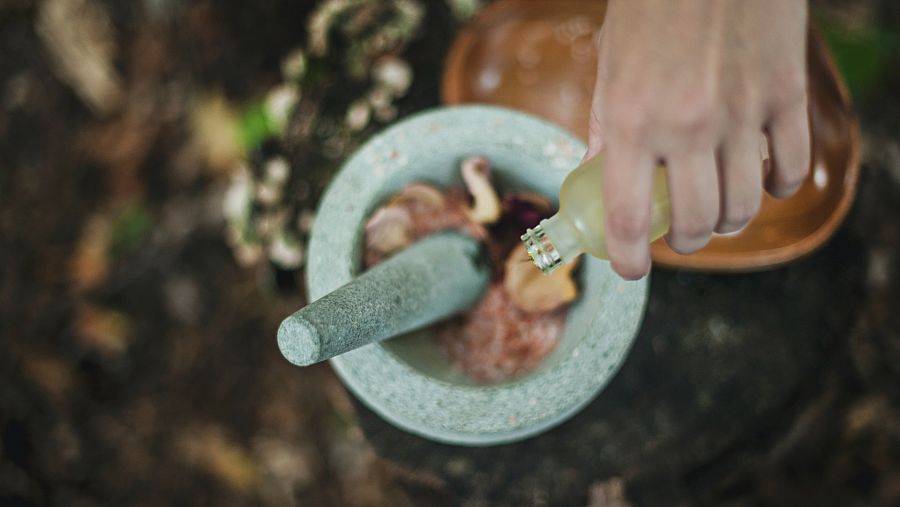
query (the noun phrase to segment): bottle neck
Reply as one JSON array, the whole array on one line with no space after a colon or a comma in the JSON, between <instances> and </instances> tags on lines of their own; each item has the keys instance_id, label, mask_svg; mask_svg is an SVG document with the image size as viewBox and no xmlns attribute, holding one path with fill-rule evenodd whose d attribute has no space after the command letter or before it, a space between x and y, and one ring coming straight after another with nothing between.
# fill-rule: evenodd
<instances>
[{"instance_id":1,"label":"bottle neck","mask_svg":"<svg viewBox=\"0 0 900 507\"><path fill-rule=\"evenodd\" d=\"M577 231L572 223L560 212L550 218L542 220L535 228L527 230L521 238L531 258L537 267L547 275L559 267L570 262L583 253L585 249L579 244Z\"/></svg>"}]
</instances>

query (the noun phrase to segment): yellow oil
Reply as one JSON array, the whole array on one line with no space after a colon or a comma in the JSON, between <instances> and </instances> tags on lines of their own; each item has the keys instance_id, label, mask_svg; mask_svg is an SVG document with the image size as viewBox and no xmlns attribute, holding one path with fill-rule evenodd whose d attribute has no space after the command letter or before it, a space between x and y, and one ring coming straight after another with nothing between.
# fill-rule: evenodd
<instances>
[{"instance_id":1,"label":"yellow oil","mask_svg":"<svg viewBox=\"0 0 900 507\"><path fill-rule=\"evenodd\" d=\"M603 174L604 166L602 156L597 156L585 162L572 171L563 182L560 192L560 209L556 215L541 222L540 226L527 232L522 239L536 264L547 273L585 252L602 259L608 259L605 230L605 214L602 199ZM669 227L669 205L665 169L660 166L655 171L651 208L649 241L653 241L666 233Z\"/></svg>"}]
</instances>

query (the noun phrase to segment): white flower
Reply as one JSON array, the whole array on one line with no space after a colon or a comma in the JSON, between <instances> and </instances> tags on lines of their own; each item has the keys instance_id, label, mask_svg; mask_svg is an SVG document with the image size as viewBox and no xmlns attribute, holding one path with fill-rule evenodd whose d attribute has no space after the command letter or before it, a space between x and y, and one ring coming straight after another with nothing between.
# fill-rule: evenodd
<instances>
[{"instance_id":1,"label":"white flower","mask_svg":"<svg viewBox=\"0 0 900 507\"><path fill-rule=\"evenodd\" d=\"M363 129L368 125L371 115L371 109L367 101L363 99L355 101L348 108L345 120L346 127L353 131L359 131Z\"/></svg>"},{"instance_id":2,"label":"white flower","mask_svg":"<svg viewBox=\"0 0 900 507\"><path fill-rule=\"evenodd\" d=\"M284 269L297 269L302 265L304 257L303 246L301 242L292 234L286 231L282 231L279 235L278 233L269 246L268 251L268 256L270 260L279 266Z\"/></svg>"},{"instance_id":3,"label":"white flower","mask_svg":"<svg viewBox=\"0 0 900 507\"><path fill-rule=\"evenodd\" d=\"M387 89L388 92L395 97L400 97L405 95L411 84L413 77L412 70L409 65L405 60L391 55L387 55L380 58L375 64L372 72L375 80L378 85Z\"/></svg>"},{"instance_id":4,"label":"white flower","mask_svg":"<svg viewBox=\"0 0 900 507\"><path fill-rule=\"evenodd\" d=\"M265 168L266 180L276 185L280 185L287 181L290 175L290 165L284 157L279 156L273 158L267 162Z\"/></svg>"},{"instance_id":5,"label":"white flower","mask_svg":"<svg viewBox=\"0 0 900 507\"><path fill-rule=\"evenodd\" d=\"M271 90L266 98L265 104L266 112L272 122L277 132L282 132L286 126L292 112L300 97L299 91L295 86L288 84L283 84Z\"/></svg>"},{"instance_id":6,"label":"white flower","mask_svg":"<svg viewBox=\"0 0 900 507\"><path fill-rule=\"evenodd\" d=\"M241 166L233 173L230 185L226 191L224 196L222 209L224 217L230 221L239 221L245 219L249 214L252 201L253 187L253 181L246 167Z\"/></svg>"}]
</instances>

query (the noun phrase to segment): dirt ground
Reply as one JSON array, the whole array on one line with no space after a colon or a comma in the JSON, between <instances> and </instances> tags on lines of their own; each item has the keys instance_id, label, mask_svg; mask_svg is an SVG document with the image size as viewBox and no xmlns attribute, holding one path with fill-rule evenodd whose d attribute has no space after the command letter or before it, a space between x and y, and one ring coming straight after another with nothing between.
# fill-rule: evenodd
<instances>
[{"instance_id":1,"label":"dirt ground","mask_svg":"<svg viewBox=\"0 0 900 507\"><path fill-rule=\"evenodd\" d=\"M864 165L860 194L846 224L830 246L798 266L774 273L727 279L662 271L654 273L657 306L681 300L690 315L702 315L709 294L723 294L723 309L735 287L750 290L746 305L763 304L784 279L817 281L816 306L798 304L797 337L822 320L826 335L806 349L784 349L804 365L791 378L793 389L726 438L727 449L712 456L696 450L683 434L660 453L621 454L622 458L582 456L574 426L524 446L464 454L392 431L349 397L327 364L299 370L285 361L276 349L275 332L280 319L304 304L302 273L265 263L240 264L226 238L222 204L231 175L194 135L198 104L247 104L281 80L279 66L290 50L306 43L306 22L314 1L52 0L77 11L90 33L65 34L40 0L0 1L0 451L0 505L323 505L378 506L427 505L753 505L757 504L900 505L900 143L900 76L896 62L876 78L853 75L864 133ZM424 30L403 54L416 75L410 92L397 103L399 117L438 104L442 61L457 24L444 2L425 0ZM301 145L294 154L312 206L341 159ZM889 29L887 39L898 33L900 14L889 2L864 2ZM323 119L333 115L347 99L340 87L323 101ZM653 341L635 350L634 371L652 367ZM641 376L625 373L615 394L642 393ZM71 59L88 53L112 63L110 69L73 65ZM679 470L652 462L691 453L698 458ZM712 441L721 429L709 421L695 443ZM598 418L617 402L615 395L587 413ZM698 344L673 345L687 362ZM856 7L830 1L841 12L852 22ZM567 465L554 449L580 456ZM773 394L763 390L746 395L760 401ZM714 396L742 397L733 387ZM853 44L841 47L855 59ZM374 123L359 136L378 131Z\"/></svg>"}]
</instances>

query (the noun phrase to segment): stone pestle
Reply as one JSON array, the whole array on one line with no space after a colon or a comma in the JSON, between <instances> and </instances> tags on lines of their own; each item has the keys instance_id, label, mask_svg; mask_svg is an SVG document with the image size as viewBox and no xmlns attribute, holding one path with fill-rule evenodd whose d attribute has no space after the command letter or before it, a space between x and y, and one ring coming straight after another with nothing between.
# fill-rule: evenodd
<instances>
[{"instance_id":1,"label":"stone pestle","mask_svg":"<svg viewBox=\"0 0 900 507\"><path fill-rule=\"evenodd\" d=\"M284 357L294 364L304 366L326 360L357 348L405 333L442 319L469 307L478 301L490 280L490 269L480 244L472 238L452 231L426 237L342 286L287 317L281 324L277 334L278 345Z\"/></svg>"}]
</instances>

